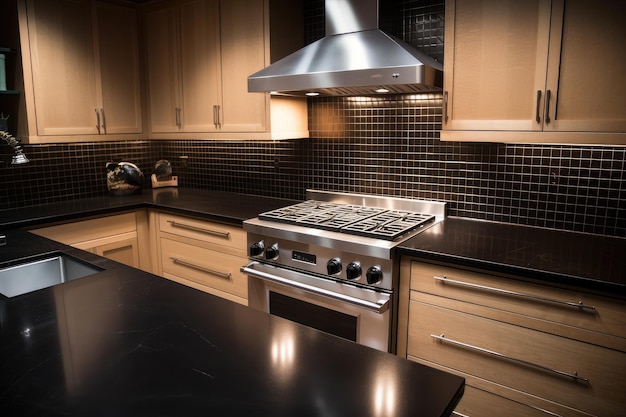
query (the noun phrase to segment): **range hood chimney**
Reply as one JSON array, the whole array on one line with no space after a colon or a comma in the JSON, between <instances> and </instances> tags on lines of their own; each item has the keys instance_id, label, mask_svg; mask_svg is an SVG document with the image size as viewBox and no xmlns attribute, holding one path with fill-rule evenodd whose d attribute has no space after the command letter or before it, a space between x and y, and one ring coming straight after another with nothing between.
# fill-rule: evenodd
<instances>
[{"instance_id":1,"label":"range hood chimney","mask_svg":"<svg viewBox=\"0 0 626 417\"><path fill-rule=\"evenodd\" d=\"M442 65L432 58L395 37L378 29L378 0L325 0L326 30L325 37L295 52L248 77L248 91L297 96L347 96L430 92L442 90Z\"/></svg>"}]
</instances>

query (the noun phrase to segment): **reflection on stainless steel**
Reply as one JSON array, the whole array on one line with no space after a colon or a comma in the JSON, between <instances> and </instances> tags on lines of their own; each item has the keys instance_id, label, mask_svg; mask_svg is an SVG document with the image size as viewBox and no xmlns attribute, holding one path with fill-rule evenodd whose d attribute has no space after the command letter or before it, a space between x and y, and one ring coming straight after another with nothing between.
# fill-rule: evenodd
<instances>
[{"instance_id":1,"label":"reflection on stainless steel","mask_svg":"<svg viewBox=\"0 0 626 417\"><path fill-rule=\"evenodd\" d=\"M395 313L397 279L394 266L394 249L400 243L442 221L445 216L445 203L397 198L307 190L307 201L262 213L256 218L244 222L249 247L250 263L240 268L248 277L250 306L377 349L395 351L391 328L391 320Z\"/></svg>"}]
</instances>

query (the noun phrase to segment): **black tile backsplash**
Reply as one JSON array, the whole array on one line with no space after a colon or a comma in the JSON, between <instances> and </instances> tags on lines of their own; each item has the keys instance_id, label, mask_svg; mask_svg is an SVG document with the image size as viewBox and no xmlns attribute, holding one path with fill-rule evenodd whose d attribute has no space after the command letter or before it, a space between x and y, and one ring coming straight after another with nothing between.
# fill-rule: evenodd
<instances>
[{"instance_id":1,"label":"black tile backsplash","mask_svg":"<svg viewBox=\"0 0 626 417\"><path fill-rule=\"evenodd\" d=\"M626 147L617 147L443 142L438 139L441 122L441 94L424 94L375 98L309 98L310 139L279 141L236 141L190 140L92 142L72 144L26 145L25 152L32 162L22 166L10 166L11 148L0 142L0 217L3 210L106 194L106 162L126 160L137 163L145 174L147 186L154 162L162 158L170 160L182 186L303 200L307 188L448 201L449 215L612 236L626 237ZM413 0L381 0L381 26L443 61L443 1ZM305 0L305 37L310 42L322 36L324 23L323 0Z\"/></svg>"}]
</instances>

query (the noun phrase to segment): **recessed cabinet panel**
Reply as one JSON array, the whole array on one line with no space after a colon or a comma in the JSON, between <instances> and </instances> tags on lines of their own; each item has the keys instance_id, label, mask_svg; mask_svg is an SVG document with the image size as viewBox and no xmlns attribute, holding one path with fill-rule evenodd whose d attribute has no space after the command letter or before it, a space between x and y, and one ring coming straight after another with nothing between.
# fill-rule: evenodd
<instances>
[{"instance_id":1,"label":"recessed cabinet panel","mask_svg":"<svg viewBox=\"0 0 626 417\"><path fill-rule=\"evenodd\" d=\"M96 3L96 9L98 36L99 64L101 85L101 134L142 133L139 57L137 14L135 9L123 7L102 3Z\"/></svg>"},{"instance_id":2,"label":"recessed cabinet panel","mask_svg":"<svg viewBox=\"0 0 626 417\"><path fill-rule=\"evenodd\" d=\"M35 97L37 135L98 134L95 110L98 106L96 88L94 46L90 3L82 0L27 0L28 25L32 66L32 79Z\"/></svg>"},{"instance_id":3,"label":"recessed cabinet panel","mask_svg":"<svg viewBox=\"0 0 626 417\"><path fill-rule=\"evenodd\" d=\"M626 81L623 76L626 71L626 58L623 41L626 37L626 11L622 0L595 2L580 0L446 0L446 17L443 118L441 140L539 143L626 144Z\"/></svg>"},{"instance_id":4,"label":"recessed cabinet panel","mask_svg":"<svg viewBox=\"0 0 626 417\"><path fill-rule=\"evenodd\" d=\"M113 135L142 134L142 129L137 17L135 8L90 0L18 0L26 114L19 116L28 120L19 133L28 143L80 141L118 138Z\"/></svg>"},{"instance_id":5,"label":"recessed cabinet panel","mask_svg":"<svg viewBox=\"0 0 626 417\"><path fill-rule=\"evenodd\" d=\"M623 77L626 72L626 55L624 42L626 38L626 4L622 1L610 1L590 2L583 0L568 0L562 6L563 10L557 10L553 17L553 26L556 30L551 40L550 49L560 53L551 53L547 89L552 92L552 101L548 110L552 119L545 128L552 131L626 132L626 82Z\"/></svg>"}]
</instances>

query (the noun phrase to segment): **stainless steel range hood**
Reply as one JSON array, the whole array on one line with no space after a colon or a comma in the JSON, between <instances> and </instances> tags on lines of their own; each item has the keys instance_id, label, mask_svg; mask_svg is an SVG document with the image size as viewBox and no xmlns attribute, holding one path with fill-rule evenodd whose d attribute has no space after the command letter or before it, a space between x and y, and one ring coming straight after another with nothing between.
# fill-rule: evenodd
<instances>
[{"instance_id":1,"label":"stainless steel range hood","mask_svg":"<svg viewBox=\"0 0 626 417\"><path fill-rule=\"evenodd\" d=\"M248 92L271 92L281 94L300 96L309 95L332 95L345 96L442 91L442 65L427 55L398 39L378 29L378 0L325 0L326 36L248 77Z\"/></svg>"}]
</instances>

